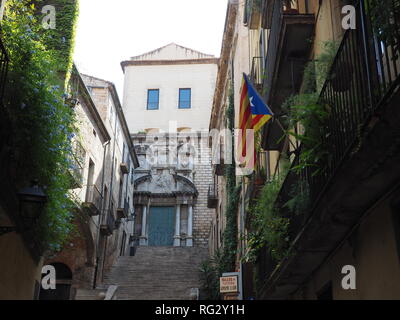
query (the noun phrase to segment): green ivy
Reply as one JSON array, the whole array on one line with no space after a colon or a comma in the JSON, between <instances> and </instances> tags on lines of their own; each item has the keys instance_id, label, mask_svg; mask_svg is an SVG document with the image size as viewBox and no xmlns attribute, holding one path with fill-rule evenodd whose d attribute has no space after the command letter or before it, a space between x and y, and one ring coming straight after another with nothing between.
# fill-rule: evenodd
<instances>
[{"instance_id":1,"label":"green ivy","mask_svg":"<svg viewBox=\"0 0 400 320\"><path fill-rule=\"evenodd\" d=\"M53 51L59 62L56 70L61 73L65 73L66 70L71 70L73 63L73 50L75 42L76 29L79 10L79 5L77 0L35 0L34 2L36 6L36 11L40 20L41 21L45 14L41 14L41 8L46 5L51 5L55 7L56 13L56 29L42 29L41 32L44 35L43 42L47 48ZM67 84L69 79L69 74L67 73L65 77L65 84Z\"/></svg>"},{"instance_id":2,"label":"green ivy","mask_svg":"<svg viewBox=\"0 0 400 320\"><path fill-rule=\"evenodd\" d=\"M67 173L71 165L71 140L77 130L74 125L75 120L73 110L64 102L66 95L63 89L65 80L59 76L60 66L64 66L63 71L65 75L70 71L66 66L66 56L71 53L71 49L65 48L65 55L48 46L49 39L47 34L42 30L41 22L35 14L35 8L29 0L8 0L5 17L2 23L2 36L10 59L6 90L4 100L4 105L13 130L13 147L18 173L16 184L20 187L25 186L34 178L38 179L48 195L48 201L39 222L38 227L39 242L43 250L57 251L61 249L75 229L72 222L75 205L69 194L70 180Z\"/></svg>"},{"instance_id":3,"label":"green ivy","mask_svg":"<svg viewBox=\"0 0 400 320\"><path fill-rule=\"evenodd\" d=\"M232 151L232 164L226 164L224 174L226 181L226 185L227 203L225 211L226 219L226 227L223 236L223 255L222 253L223 268L224 272L231 272L235 271L238 243L238 237L237 212L239 204L241 186L236 184L236 168ZM229 104L226 113L227 126L233 133L235 116L234 105L234 94L232 88L229 95ZM232 136L232 147L234 144L234 139Z\"/></svg>"}]
</instances>

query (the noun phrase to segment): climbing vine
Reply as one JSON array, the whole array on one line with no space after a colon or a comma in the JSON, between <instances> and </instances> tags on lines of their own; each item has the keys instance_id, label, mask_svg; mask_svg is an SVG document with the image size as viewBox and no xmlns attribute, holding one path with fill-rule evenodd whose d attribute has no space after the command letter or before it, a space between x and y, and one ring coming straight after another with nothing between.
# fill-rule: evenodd
<instances>
[{"instance_id":1,"label":"climbing vine","mask_svg":"<svg viewBox=\"0 0 400 320\"><path fill-rule=\"evenodd\" d=\"M38 240L43 250L57 251L61 249L74 230L72 215L75 205L69 194L70 180L67 172L72 164L70 160L72 155L71 140L77 130L73 110L64 102L67 94L63 91L65 76L70 71L69 62L72 52L71 41L64 43L58 47L54 46L58 41L52 32L44 32L34 4L27 0L9 0L6 4L6 12L2 25L2 36L10 59L7 86L4 99L5 112L10 120L13 133L12 148L18 172L16 184L20 187L25 186L33 179L38 179L48 196L48 201L38 223ZM68 34L67 30L73 30L73 25L68 25L65 19L65 25L57 32ZM64 74L64 78L60 76L61 67ZM63 13L59 12L60 21ZM54 47L47 44L53 43Z\"/></svg>"},{"instance_id":2,"label":"climbing vine","mask_svg":"<svg viewBox=\"0 0 400 320\"><path fill-rule=\"evenodd\" d=\"M78 0L35 0L36 12L40 19L40 20L47 14L40 11L46 5L50 5L55 8L56 16L56 27L53 29L41 29L40 31L43 36L43 42L47 48L53 51L59 63L56 70L61 73L65 73L66 70L71 70L73 63L73 50L75 42L75 38L77 22L79 11ZM70 74L68 72L65 76L65 81L65 86L68 82Z\"/></svg>"},{"instance_id":3,"label":"climbing vine","mask_svg":"<svg viewBox=\"0 0 400 320\"><path fill-rule=\"evenodd\" d=\"M226 185L227 203L225 211L226 217L226 226L223 237L223 268L225 272L235 271L238 242L237 225L237 213L239 202L241 186L236 186L236 169L234 159L232 158L231 164L226 165L224 174L226 181ZM234 108L234 96L233 89L230 89L229 104L226 112L227 128L233 132L234 128L235 111ZM232 136L232 146L235 144ZM233 158L233 151L232 156Z\"/></svg>"},{"instance_id":4,"label":"climbing vine","mask_svg":"<svg viewBox=\"0 0 400 320\"><path fill-rule=\"evenodd\" d=\"M219 277L225 272L235 272L238 243L238 236L237 213L240 197L241 185L237 185L236 180L236 168L232 151L232 160L231 164L226 164L224 174L226 182L226 188L227 202L225 210L226 226L223 235L223 245L222 249L217 251L213 257L203 263L200 269L202 274L202 286L206 299L214 300L220 298L219 289ZM234 98L233 89L230 89L229 102L225 113L226 119L226 127L233 132L234 128L235 113L234 106ZM234 137L232 137L232 147L234 144Z\"/></svg>"}]
</instances>

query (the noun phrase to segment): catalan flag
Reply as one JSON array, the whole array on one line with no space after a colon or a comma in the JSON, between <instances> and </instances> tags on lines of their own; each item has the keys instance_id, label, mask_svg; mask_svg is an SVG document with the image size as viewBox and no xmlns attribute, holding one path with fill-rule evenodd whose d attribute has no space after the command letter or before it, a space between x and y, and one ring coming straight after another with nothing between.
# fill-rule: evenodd
<instances>
[{"instance_id":1,"label":"catalan flag","mask_svg":"<svg viewBox=\"0 0 400 320\"><path fill-rule=\"evenodd\" d=\"M240 131L239 136L239 149L241 153L239 156L240 159L246 158L246 167L254 168L255 160L254 134L261 129L263 125L273 117L273 113L266 104L251 83L245 74L243 74L243 78L241 92L239 122L239 127ZM253 134L251 139L251 134L247 134L247 132L251 132ZM253 152L248 153L246 149Z\"/></svg>"}]
</instances>

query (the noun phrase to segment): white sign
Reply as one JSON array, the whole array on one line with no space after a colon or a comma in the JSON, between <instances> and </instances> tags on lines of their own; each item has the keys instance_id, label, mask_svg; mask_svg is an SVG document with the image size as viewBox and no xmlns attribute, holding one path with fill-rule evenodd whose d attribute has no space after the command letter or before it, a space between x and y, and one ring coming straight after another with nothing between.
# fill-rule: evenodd
<instances>
[{"instance_id":1,"label":"white sign","mask_svg":"<svg viewBox=\"0 0 400 320\"><path fill-rule=\"evenodd\" d=\"M220 277L220 293L235 293L239 292L238 287L238 276L226 276L224 277Z\"/></svg>"}]
</instances>

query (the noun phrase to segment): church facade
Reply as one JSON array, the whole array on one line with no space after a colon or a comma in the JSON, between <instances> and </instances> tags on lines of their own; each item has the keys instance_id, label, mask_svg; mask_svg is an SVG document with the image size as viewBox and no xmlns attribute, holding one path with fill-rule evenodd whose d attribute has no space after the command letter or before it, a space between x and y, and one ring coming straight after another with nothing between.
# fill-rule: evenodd
<instances>
[{"instance_id":1,"label":"church facade","mask_svg":"<svg viewBox=\"0 0 400 320\"><path fill-rule=\"evenodd\" d=\"M135 217L134 244L138 246L148 246L207 247L213 213L213 209L207 207L208 188L212 183L212 173L210 153L208 145L208 130L217 70L218 59L214 57L174 44L170 44L166 46L121 63L125 76L123 108L140 164L135 173L135 189L134 193Z\"/></svg>"}]
</instances>

